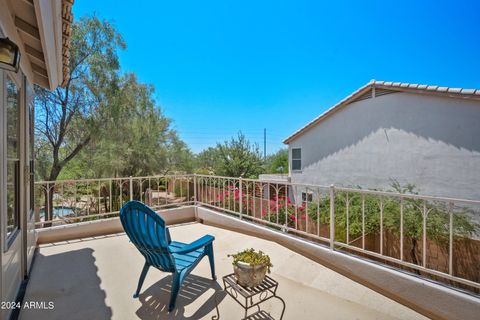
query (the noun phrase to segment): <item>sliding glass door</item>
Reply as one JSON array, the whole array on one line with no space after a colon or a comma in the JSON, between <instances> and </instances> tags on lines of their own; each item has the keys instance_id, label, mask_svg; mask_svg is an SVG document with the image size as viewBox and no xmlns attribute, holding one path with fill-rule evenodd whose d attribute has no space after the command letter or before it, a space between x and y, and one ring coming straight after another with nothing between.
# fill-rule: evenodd
<instances>
[{"instance_id":1,"label":"sliding glass door","mask_svg":"<svg viewBox=\"0 0 480 320\"><path fill-rule=\"evenodd\" d=\"M1 116L0 129L0 146L1 150L0 163L0 191L1 251L1 262L2 266L1 283L2 301L14 301L24 275L24 267L25 263L24 254L25 249L24 242L24 217L22 213L24 209L22 192L24 187L22 170L24 161L22 159L24 152L24 132L25 126L22 121L25 117L25 113L22 109L24 105L22 82L24 78L22 73L12 73L0 70L0 112ZM10 310L0 310L0 318L6 318Z\"/></svg>"}]
</instances>

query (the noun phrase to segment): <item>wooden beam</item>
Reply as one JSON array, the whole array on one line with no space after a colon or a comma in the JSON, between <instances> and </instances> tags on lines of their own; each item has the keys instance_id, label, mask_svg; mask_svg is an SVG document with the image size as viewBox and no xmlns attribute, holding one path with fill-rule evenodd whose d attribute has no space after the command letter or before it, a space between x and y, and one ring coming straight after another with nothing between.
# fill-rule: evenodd
<instances>
[{"instance_id":1,"label":"wooden beam","mask_svg":"<svg viewBox=\"0 0 480 320\"><path fill-rule=\"evenodd\" d=\"M24 32L37 39L38 40L40 40L40 34L38 28L30 24L17 16L15 16L15 26Z\"/></svg>"},{"instance_id":2,"label":"wooden beam","mask_svg":"<svg viewBox=\"0 0 480 320\"><path fill-rule=\"evenodd\" d=\"M45 62L44 56L43 52L39 51L32 47L27 44L25 44L25 50L27 54L43 62Z\"/></svg>"},{"instance_id":3,"label":"wooden beam","mask_svg":"<svg viewBox=\"0 0 480 320\"><path fill-rule=\"evenodd\" d=\"M34 63L31 63L33 71L38 74L47 78L48 80L48 75L47 70L41 67Z\"/></svg>"},{"instance_id":4,"label":"wooden beam","mask_svg":"<svg viewBox=\"0 0 480 320\"><path fill-rule=\"evenodd\" d=\"M45 88L49 88L49 83L48 78L45 77L41 75L34 72L33 74L34 80L33 78L34 83L35 83Z\"/></svg>"},{"instance_id":5,"label":"wooden beam","mask_svg":"<svg viewBox=\"0 0 480 320\"><path fill-rule=\"evenodd\" d=\"M34 4L33 0L23 0L24 2L32 6L34 6Z\"/></svg>"}]
</instances>

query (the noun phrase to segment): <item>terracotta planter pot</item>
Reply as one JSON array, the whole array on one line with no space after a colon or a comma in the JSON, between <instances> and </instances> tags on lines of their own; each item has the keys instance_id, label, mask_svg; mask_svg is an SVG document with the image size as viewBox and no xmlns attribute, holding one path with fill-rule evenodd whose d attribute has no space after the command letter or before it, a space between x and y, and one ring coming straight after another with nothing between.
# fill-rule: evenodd
<instances>
[{"instance_id":1,"label":"terracotta planter pot","mask_svg":"<svg viewBox=\"0 0 480 320\"><path fill-rule=\"evenodd\" d=\"M253 267L246 263L239 261L234 267L234 271L238 284L245 287L253 287L258 285L264 280L267 270L267 265L265 264L254 266Z\"/></svg>"}]
</instances>

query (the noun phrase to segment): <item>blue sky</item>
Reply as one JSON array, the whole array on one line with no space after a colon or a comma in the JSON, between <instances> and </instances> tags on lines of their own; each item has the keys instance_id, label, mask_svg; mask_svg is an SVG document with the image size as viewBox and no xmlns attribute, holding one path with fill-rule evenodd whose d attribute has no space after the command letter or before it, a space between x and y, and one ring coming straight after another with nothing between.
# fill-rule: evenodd
<instances>
[{"instance_id":1,"label":"blue sky","mask_svg":"<svg viewBox=\"0 0 480 320\"><path fill-rule=\"evenodd\" d=\"M77 0L73 6L75 17L96 13L100 17L113 21L127 43L128 49L120 54L122 69L136 73L141 81L155 85L157 102L165 114L173 120L173 126L194 152L198 152L241 131L263 148L263 129L267 128L267 152L271 153L282 147L282 140L347 95L372 79L430 84L455 87L480 88L480 1L224 1L97 1Z\"/></svg>"}]
</instances>

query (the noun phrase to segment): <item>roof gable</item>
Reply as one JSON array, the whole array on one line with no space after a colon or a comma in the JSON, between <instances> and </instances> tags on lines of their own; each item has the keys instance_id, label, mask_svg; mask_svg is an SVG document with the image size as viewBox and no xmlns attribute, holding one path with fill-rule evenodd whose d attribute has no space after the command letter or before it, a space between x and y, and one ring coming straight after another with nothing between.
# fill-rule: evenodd
<instances>
[{"instance_id":1,"label":"roof gable","mask_svg":"<svg viewBox=\"0 0 480 320\"><path fill-rule=\"evenodd\" d=\"M480 89L473 89L455 88L425 85L396 82L390 82L372 80L365 85L361 87L310 122L300 129L295 132L283 141L286 145L319 123L326 118L342 108L354 102L384 95L397 92L407 92L434 95L453 98L480 100Z\"/></svg>"}]
</instances>

